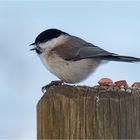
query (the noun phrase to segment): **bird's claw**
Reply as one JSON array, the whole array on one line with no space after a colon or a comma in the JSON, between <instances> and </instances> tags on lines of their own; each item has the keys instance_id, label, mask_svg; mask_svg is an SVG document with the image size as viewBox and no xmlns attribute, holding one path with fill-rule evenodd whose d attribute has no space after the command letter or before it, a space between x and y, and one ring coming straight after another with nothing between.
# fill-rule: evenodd
<instances>
[{"instance_id":1,"label":"bird's claw","mask_svg":"<svg viewBox=\"0 0 140 140\"><path fill-rule=\"evenodd\" d=\"M51 83L42 87L41 91L44 93L46 92L49 87L54 86L62 85L64 82L62 81L52 81Z\"/></svg>"}]
</instances>

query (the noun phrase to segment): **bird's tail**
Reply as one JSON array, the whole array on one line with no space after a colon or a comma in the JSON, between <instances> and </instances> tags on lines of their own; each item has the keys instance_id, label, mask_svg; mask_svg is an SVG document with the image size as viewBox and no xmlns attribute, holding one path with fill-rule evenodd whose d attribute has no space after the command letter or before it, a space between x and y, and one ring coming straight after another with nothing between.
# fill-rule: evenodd
<instances>
[{"instance_id":1,"label":"bird's tail","mask_svg":"<svg viewBox=\"0 0 140 140\"><path fill-rule=\"evenodd\" d=\"M129 56L124 56L114 55L110 55L112 56L107 56L104 58L105 60L114 61L127 62L140 62L140 58L133 57Z\"/></svg>"}]
</instances>

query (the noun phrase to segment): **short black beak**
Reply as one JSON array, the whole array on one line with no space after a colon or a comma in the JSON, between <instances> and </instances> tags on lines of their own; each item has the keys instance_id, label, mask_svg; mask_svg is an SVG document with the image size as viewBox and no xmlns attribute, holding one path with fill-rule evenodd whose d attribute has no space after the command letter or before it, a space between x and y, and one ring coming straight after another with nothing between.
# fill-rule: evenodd
<instances>
[{"instance_id":1,"label":"short black beak","mask_svg":"<svg viewBox=\"0 0 140 140\"><path fill-rule=\"evenodd\" d=\"M34 48L30 49L30 51L33 51L37 49L35 46ZM36 45L35 41L34 43L30 44L29 46Z\"/></svg>"},{"instance_id":2,"label":"short black beak","mask_svg":"<svg viewBox=\"0 0 140 140\"><path fill-rule=\"evenodd\" d=\"M37 49L35 46L34 48L30 49L30 51L33 51Z\"/></svg>"},{"instance_id":3,"label":"short black beak","mask_svg":"<svg viewBox=\"0 0 140 140\"><path fill-rule=\"evenodd\" d=\"M28 46L36 45L35 41L34 43L33 43Z\"/></svg>"}]
</instances>

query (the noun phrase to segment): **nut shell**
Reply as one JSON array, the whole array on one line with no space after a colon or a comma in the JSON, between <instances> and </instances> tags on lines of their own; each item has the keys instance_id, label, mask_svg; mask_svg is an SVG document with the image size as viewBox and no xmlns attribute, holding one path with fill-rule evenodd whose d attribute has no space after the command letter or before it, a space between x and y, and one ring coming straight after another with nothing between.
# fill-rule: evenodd
<instances>
[{"instance_id":1,"label":"nut shell","mask_svg":"<svg viewBox=\"0 0 140 140\"><path fill-rule=\"evenodd\" d=\"M140 82L136 82L132 84L132 87L139 88L140 88Z\"/></svg>"},{"instance_id":2,"label":"nut shell","mask_svg":"<svg viewBox=\"0 0 140 140\"><path fill-rule=\"evenodd\" d=\"M116 81L115 84L116 85L119 87L127 87L128 85L126 81L127 80L118 80L120 81Z\"/></svg>"},{"instance_id":3,"label":"nut shell","mask_svg":"<svg viewBox=\"0 0 140 140\"><path fill-rule=\"evenodd\" d=\"M98 82L100 86L108 86L113 84L113 81L111 79L107 78L103 78L98 81Z\"/></svg>"}]
</instances>

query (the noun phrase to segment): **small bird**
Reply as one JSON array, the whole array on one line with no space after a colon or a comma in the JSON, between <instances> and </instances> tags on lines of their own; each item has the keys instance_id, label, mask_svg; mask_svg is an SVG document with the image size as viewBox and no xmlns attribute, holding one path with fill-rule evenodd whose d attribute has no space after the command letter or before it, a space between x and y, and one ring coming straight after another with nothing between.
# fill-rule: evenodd
<instances>
[{"instance_id":1,"label":"small bird","mask_svg":"<svg viewBox=\"0 0 140 140\"><path fill-rule=\"evenodd\" d=\"M91 73L95 71L97 67L105 61L107 62L111 61L128 62L140 62L140 58L133 57L129 56L123 56L113 53L109 52L82 39L78 37L69 34L63 31L56 29L49 29L40 33L36 38L34 43L30 44L31 45L35 45L35 47L29 50L35 50L38 55L46 68L52 73L58 77L62 82L71 83L76 83L80 82L88 77Z\"/></svg>"}]
</instances>

